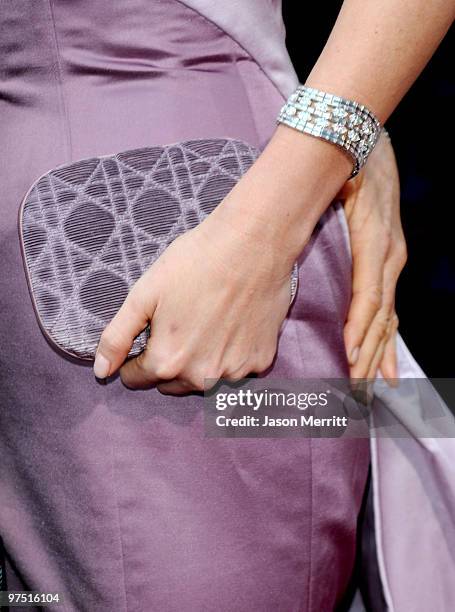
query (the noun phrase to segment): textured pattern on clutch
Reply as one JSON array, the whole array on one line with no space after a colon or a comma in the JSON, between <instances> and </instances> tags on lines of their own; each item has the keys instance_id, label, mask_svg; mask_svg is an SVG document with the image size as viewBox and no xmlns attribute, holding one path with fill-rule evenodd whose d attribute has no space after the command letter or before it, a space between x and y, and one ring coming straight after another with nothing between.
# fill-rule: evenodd
<instances>
[{"instance_id":1,"label":"textured pattern on clutch","mask_svg":"<svg viewBox=\"0 0 455 612\"><path fill-rule=\"evenodd\" d=\"M19 221L23 255L29 287L39 324L45 336L67 354L84 359L93 359L101 333L120 307L132 285L176 237L199 224L225 197L258 156L259 152L241 140L219 139L193 140L171 145L142 148L113 155L82 160L51 170L36 181L29 190L22 203ZM135 340L129 355L137 355L143 350L149 334L148 326ZM295 295L297 280L295 267L290 291Z\"/></svg>"},{"instance_id":2,"label":"textured pattern on clutch","mask_svg":"<svg viewBox=\"0 0 455 612\"><path fill-rule=\"evenodd\" d=\"M41 329L48 339L66 353L84 359L93 359L101 333L123 302L131 286L176 237L200 223L223 199L256 159L259 152L244 142L228 139L209 139L132 150L109 156L86 159L51 170L36 181L25 197L20 210L20 231L24 261L30 292ZM143 351L148 335L148 327L135 340L130 355L135 355ZM291 290L296 290L295 270Z\"/></svg>"}]
</instances>

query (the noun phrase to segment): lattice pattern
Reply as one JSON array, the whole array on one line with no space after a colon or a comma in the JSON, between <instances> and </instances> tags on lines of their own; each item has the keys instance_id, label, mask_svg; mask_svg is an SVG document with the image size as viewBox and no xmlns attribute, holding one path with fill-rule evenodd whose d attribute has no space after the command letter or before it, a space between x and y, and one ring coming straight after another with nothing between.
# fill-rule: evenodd
<instances>
[{"instance_id":1,"label":"lattice pattern","mask_svg":"<svg viewBox=\"0 0 455 612\"><path fill-rule=\"evenodd\" d=\"M25 265L34 305L42 330L52 342L68 353L84 359L93 358L102 331L124 301L130 287L177 236L200 223L228 193L257 157L258 152L243 142L227 139L189 141L169 146L144 148L104 157L82 160L53 170L41 177L30 189L23 202L21 214L21 232ZM139 354L147 341L147 329L135 339L130 355Z\"/></svg>"}]
</instances>

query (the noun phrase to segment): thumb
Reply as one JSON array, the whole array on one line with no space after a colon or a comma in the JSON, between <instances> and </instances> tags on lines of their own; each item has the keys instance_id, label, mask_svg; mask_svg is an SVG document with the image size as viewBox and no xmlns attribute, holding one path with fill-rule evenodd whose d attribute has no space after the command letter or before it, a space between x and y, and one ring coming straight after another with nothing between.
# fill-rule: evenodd
<instances>
[{"instance_id":1,"label":"thumb","mask_svg":"<svg viewBox=\"0 0 455 612\"><path fill-rule=\"evenodd\" d=\"M96 377L103 379L113 374L123 363L127 357L136 336L143 331L152 315L154 308L145 307L144 300L138 299L137 292L139 290L133 288L130 292L119 310L103 332L101 336L95 358L93 369Z\"/></svg>"}]
</instances>

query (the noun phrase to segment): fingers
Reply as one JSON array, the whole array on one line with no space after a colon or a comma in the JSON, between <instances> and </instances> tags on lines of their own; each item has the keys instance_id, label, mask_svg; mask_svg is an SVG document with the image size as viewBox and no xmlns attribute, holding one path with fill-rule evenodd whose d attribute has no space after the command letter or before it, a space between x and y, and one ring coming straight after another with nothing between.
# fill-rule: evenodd
<instances>
[{"instance_id":1,"label":"fingers","mask_svg":"<svg viewBox=\"0 0 455 612\"><path fill-rule=\"evenodd\" d=\"M390 315L382 308L377 314L373 321L359 350L359 355L357 361L351 368L351 378L369 378L376 361L379 364L387 339L387 331L389 327L389 321Z\"/></svg>"},{"instance_id":2,"label":"fingers","mask_svg":"<svg viewBox=\"0 0 455 612\"><path fill-rule=\"evenodd\" d=\"M380 365L380 369L383 377L389 381L393 387L398 376L397 357L397 353L396 348L397 340L398 318L395 312L392 321L391 330L389 337L385 346L383 356Z\"/></svg>"},{"instance_id":3,"label":"fingers","mask_svg":"<svg viewBox=\"0 0 455 612\"><path fill-rule=\"evenodd\" d=\"M155 385L163 393L183 394L193 391L202 391L207 390L214 386L220 377L220 370L209 363L195 363L194 357L186 350L175 351L169 346L164 348L162 340L155 338L153 333L149 339L146 350L137 357L129 360L123 365L120 371L122 382L128 387L134 389L145 389Z\"/></svg>"},{"instance_id":4,"label":"fingers","mask_svg":"<svg viewBox=\"0 0 455 612\"><path fill-rule=\"evenodd\" d=\"M375 379L377 375L378 370L384 354L385 347L387 344L389 337L387 332L383 338L378 345L378 346L371 362L369 368L367 375L367 379Z\"/></svg>"},{"instance_id":5,"label":"fingers","mask_svg":"<svg viewBox=\"0 0 455 612\"><path fill-rule=\"evenodd\" d=\"M238 351L233 351L232 356L225 352L220 354L218 359L209 353L199 358L184 348L179 351L173 350L171 346L164 347L163 342L158 336L157 328L151 328L155 330L150 337L145 351L135 358L129 360L120 368L120 375L123 383L128 387L134 389L144 389L154 386L162 393L179 395L196 391L206 391L212 388L221 378L231 382L239 381L254 372L261 372L265 370L272 364L276 351L277 344L272 342L264 342L264 347L249 356L240 357Z\"/></svg>"},{"instance_id":6,"label":"fingers","mask_svg":"<svg viewBox=\"0 0 455 612\"><path fill-rule=\"evenodd\" d=\"M373 318L359 350L357 360L351 367L351 376L354 378L375 377L390 337L396 330L398 323L394 308L396 286L401 267L397 265L396 257L391 255L383 267L383 284L381 304ZM392 354L393 344L388 347L388 356L387 363L392 364L393 360Z\"/></svg>"},{"instance_id":7,"label":"fingers","mask_svg":"<svg viewBox=\"0 0 455 612\"><path fill-rule=\"evenodd\" d=\"M105 378L113 374L121 365L125 360L136 336L144 330L153 312L147 313L144 304L137 296L134 288L133 288L116 315L108 325L103 332L99 342L94 365L94 373L97 378ZM147 309L154 311L153 307Z\"/></svg>"},{"instance_id":8,"label":"fingers","mask_svg":"<svg viewBox=\"0 0 455 612\"><path fill-rule=\"evenodd\" d=\"M166 394L180 395L195 391L207 391L214 387L221 378L226 381L231 382L237 382L245 378L252 373L261 372L265 371L271 364L272 360L266 360L262 359L258 365L252 365L249 367L242 366L231 373L227 372L220 376L207 378L206 376L203 380L198 380L197 377L191 377L187 380L183 378L179 378L166 382L160 381L155 385L161 393Z\"/></svg>"},{"instance_id":9,"label":"fingers","mask_svg":"<svg viewBox=\"0 0 455 612\"><path fill-rule=\"evenodd\" d=\"M353 367L358 360L361 346L382 304L383 298L383 278L385 253L378 254L376 246L372 241L368 244L364 244L353 257L353 290L352 299L344 332L344 339L349 363Z\"/></svg>"},{"instance_id":10,"label":"fingers","mask_svg":"<svg viewBox=\"0 0 455 612\"><path fill-rule=\"evenodd\" d=\"M144 389L155 385L159 382L170 381L178 377L182 370L184 359L183 353L178 353L164 347L158 348L159 341L155 340L155 335L152 327L152 334L148 341L146 349L137 357L129 360L123 365L120 371L121 379L124 385L133 389Z\"/></svg>"}]
</instances>

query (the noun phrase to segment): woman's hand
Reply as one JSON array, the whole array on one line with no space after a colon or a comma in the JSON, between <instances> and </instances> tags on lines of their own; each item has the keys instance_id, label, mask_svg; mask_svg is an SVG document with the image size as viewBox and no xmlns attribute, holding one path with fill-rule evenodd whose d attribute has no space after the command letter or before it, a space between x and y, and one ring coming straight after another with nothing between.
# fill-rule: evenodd
<instances>
[{"instance_id":1,"label":"woman's hand","mask_svg":"<svg viewBox=\"0 0 455 612\"><path fill-rule=\"evenodd\" d=\"M400 219L400 193L398 173L393 149L388 137L383 133L367 164L357 177L347 182L340 193L340 198L345 201L345 211L349 226L353 263L353 296L345 329L345 342L352 378L374 378L379 368L386 379L397 379L396 350L396 338L398 319L395 310L395 294L397 281L406 261L406 245Z\"/></svg>"},{"instance_id":2,"label":"woman's hand","mask_svg":"<svg viewBox=\"0 0 455 612\"><path fill-rule=\"evenodd\" d=\"M120 369L121 378L127 387L140 388L156 385L160 391L177 394L204 389L204 379L239 379L253 372L262 372L270 366L276 353L279 330L289 308L291 268L307 242L319 218L346 180L352 166L346 155L330 144L300 134L285 126L280 126L264 151L225 199L200 225L176 239L136 283L119 311L102 334L94 365L95 375L102 379ZM151 335L143 354L125 362L134 338L145 328L151 320ZM321 183L314 168L326 179Z\"/></svg>"},{"instance_id":3,"label":"woman's hand","mask_svg":"<svg viewBox=\"0 0 455 612\"><path fill-rule=\"evenodd\" d=\"M290 295L290 268L270 245L264 245L257 237L245 235L243 227L234 217L228 218L220 207L194 229L177 238L135 284L121 308L102 335L98 350L95 374L101 377L112 374L121 366L120 373L125 385L132 388L144 388L155 384L161 392L177 394L204 389L204 379L213 379L213 384L221 377L237 381L252 372L262 372L270 366L276 352L279 329L289 307ZM151 319L151 336L144 351L137 357L124 362L136 335L145 328Z\"/></svg>"}]
</instances>

